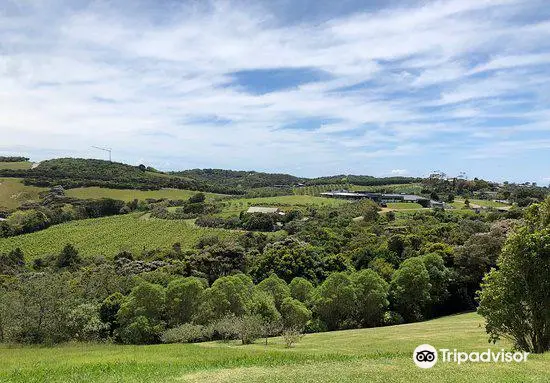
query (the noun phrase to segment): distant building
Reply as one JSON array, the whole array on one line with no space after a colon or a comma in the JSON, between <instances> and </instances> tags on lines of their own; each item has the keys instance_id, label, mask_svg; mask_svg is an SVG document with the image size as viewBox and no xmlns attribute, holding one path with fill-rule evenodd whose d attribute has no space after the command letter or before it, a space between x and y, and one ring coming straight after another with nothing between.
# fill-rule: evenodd
<instances>
[{"instance_id":1,"label":"distant building","mask_svg":"<svg viewBox=\"0 0 550 383\"><path fill-rule=\"evenodd\" d=\"M282 213L279 208L269 207L261 207L253 206L248 208L247 213L254 213L273 214L280 214Z\"/></svg>"}]
</instances>

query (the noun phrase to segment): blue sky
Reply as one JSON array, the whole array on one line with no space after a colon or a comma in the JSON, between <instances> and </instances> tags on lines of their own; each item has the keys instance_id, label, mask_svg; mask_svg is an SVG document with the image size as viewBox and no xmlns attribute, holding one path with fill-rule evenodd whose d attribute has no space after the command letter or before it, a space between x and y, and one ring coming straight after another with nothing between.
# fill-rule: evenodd
<instances>
[{"instance_id":1,"label":"blue sky","mask_svg":"<svg viewBox=\"0 0 550 383\"><path fill-rule=\"evenodd\" d=\"M550 8L546 0L351 1L299 0L249 1L118 1L0 0L0 154L27 154L35 160L61 156L102 157L91 145L113 147L113 160L135 164L145 163L165 170L208 167L283 172L304 176L316 176L346 173L377 175L425 175L435 170L497 180L550 182Z\"/></svg>"}]
</instances>

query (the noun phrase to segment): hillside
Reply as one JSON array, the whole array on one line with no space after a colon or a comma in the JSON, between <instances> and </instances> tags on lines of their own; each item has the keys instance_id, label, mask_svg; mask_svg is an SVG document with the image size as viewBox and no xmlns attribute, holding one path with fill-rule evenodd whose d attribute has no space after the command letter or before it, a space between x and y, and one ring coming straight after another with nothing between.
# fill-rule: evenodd
<instances>
[{"instance_id":1,"label":"hillside","mask_svg":"<svg viewBox=\"0 0 550 383\"><path fill-rule=\"evenodd\" d=\"M406 383L414 381L449 382L546 382L549 374L550 354L529 356L527 363L468 363L460 365L438 362L431 370L418 369L412 362L412 352L419 344L428 343L437 348L456 348L462 351L486 351L488 347L498 352L503 347L510 349L507 343L488 345L481 317L471 313L442 318L425 322L380 328L331 332L307 335L293 349L284 349L281 338L272 338L266 347L261 340L248 346L220 342L145 346L125 346L90 344L67 345L54 348L40 348L0 346L0 352L3 356L0 366L0 380L6 382L43 382L90 381L113 382L128 381L151 382L288 382L292 381L313 382L357 382Z\"/></svg>"},{"instance_id":2,"label":"hillside","mask_svg":"<svg viewBox=\"0 0 550 383\"><path fill-rule=\"evenodd\" d=\"M27 170L21 169L10 169L0 170L0 175L8 177L24 177L26 184L43 187L49 187L61 184L65 189L80 187L103 187L119 189L130 189L157 190L163 188L169 188L226 193L239 192L225 187L205 183L201 181L179 176L173 176L150 170L142 166L133 166L121 163L92 159L70 158L61 158L41 162L36 168Z\"/></svg>"},{"instance_id":3,"label":"hillside","mask_svg":"<svg viewBox=\"0 0 550 383\"><path fill-rule=\"evenodd\" d=\"M191 223L179 220L141 219L139 213L127 215L81 220L60 224L38 232L0 239L0 253L9 251L17 247L22 249L27 259L33 259L38 256L58 253L66 243L72 243L83 256L103 255L111 257L123 250L139 253L142 249L170 248L174 243L179 242L183 248L189 248L195 245L202 236L217 235L221 237L228 237L233 235L232 231L196 227Z\"/></svg>"},{"instance_id":4,"label":"hillside","mask_svg":"<svg viewBox=\"0 0 550 383\"><path fill-rule=\"evenodd\" d=\"M221 185L231 188L240 188L245 189L265 187L283 186L291 186L305 181L305 179L286 174L279 174L265 173L253 171L240 171L217 169L194 169L169 173L171 174L195 180L196 181Z\"/></svg>"},{"instance_id":5,"label":"hillside","mask_svg":"<svg viewBox=\"0 0 550 383\"><path fill-rule=\"evenodd\" d=\"M21 179L13 178L0 178L0 208L14 209L18 207L23 203L31 201L37 201L39 198L39 193L47 189L37 187L24 185Z\"/></svg>"}]
</instances>

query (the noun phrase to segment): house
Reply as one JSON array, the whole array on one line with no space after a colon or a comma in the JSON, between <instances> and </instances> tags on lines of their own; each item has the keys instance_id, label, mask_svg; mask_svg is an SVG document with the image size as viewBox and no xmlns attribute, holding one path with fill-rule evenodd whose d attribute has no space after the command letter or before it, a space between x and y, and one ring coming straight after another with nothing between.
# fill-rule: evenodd
<instances>
[{"instance_id":1,"label":"house","mask_svg":"<svg viewBox=\"0 0 550 383\"><path fill-rule=\"evenodd\" d=\"M246 213L254 213L273 214L280 214L282 213L279 208L271 207L262 207L253 206L249 207Z\"/></svg>"}]
</instances>

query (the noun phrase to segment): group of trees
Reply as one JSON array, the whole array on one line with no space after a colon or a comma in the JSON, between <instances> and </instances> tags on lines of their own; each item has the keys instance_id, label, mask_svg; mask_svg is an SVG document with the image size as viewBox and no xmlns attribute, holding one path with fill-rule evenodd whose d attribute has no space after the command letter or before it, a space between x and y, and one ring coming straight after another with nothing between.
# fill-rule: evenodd
<instances>
[{"instance_id":1,"label":"group of trees","mask_svg":"<svg viewBox=\"0 0 550 383\"><path fill-rule=\"evenodd\" d=\"M487 320L486 328L492 341L496 341L502 337L510 339L518 349L535 353L550 352L550 198L543 203L531 206L525 215L525 221L514 230L507 240L502 252L498 259L497 266L485 275L479 299L480 304L479 311Z\"/></svg>"},{"instance_id":2,"label":"group of trees","mask_svg":"<svg viewBox=\"0 0 550 383\"><path fill-rule=\"evenodd\" d=\"M29 161L29 158L21 156L0 156L0 162L24 162Z\"/></svg>"},{"instance_id":3,"label":"group of trees","mask_svg":"<svg viewBox=\"0 0 550 383\"><path fill-rule=\"evenodd\" d=\"M254 285L251 277L241 273L220 277L209 285L205 279L157 273L146 273L128 279L117 274L111 266L104 265L78 269L78 254L68 245L58 257L55 270L37 273L22 273L4 283L0 291L0 341L36 343L56 343L71 340L90 340L111 339L116 342L138 344L205 339L241 339L243 343L249 343L256 339L286 332L319 331L393 324L402 321L400 312L406 313L405 303L421 306L426 303L413 298L417 293L429 300L431 282L437 282L424 270L425 284L414 283L412 274L399 270L390 284L373 270L334 273L316 287L307 278L295 277L288 283L273 274ZM398 312L388 311L395 306Z\"/></svg>"},{"instance_id":4,"label":"group of trees","mask_svg":"<svg viewBox=\"0 0 550 383\"><path fill-rule=\"evenodd\" d=\"M138 209L139 205L137 200L126 202L109 198L82 200L65 197L63 189L58 186L53 188L48 192L43 194L41 202L25 204L17 210L8 214L5 220L0 221L0 238L18 235L42 230L52 225L74 220L101 217L119 214L125 214Z\"/></svg>"}]
</instances>

